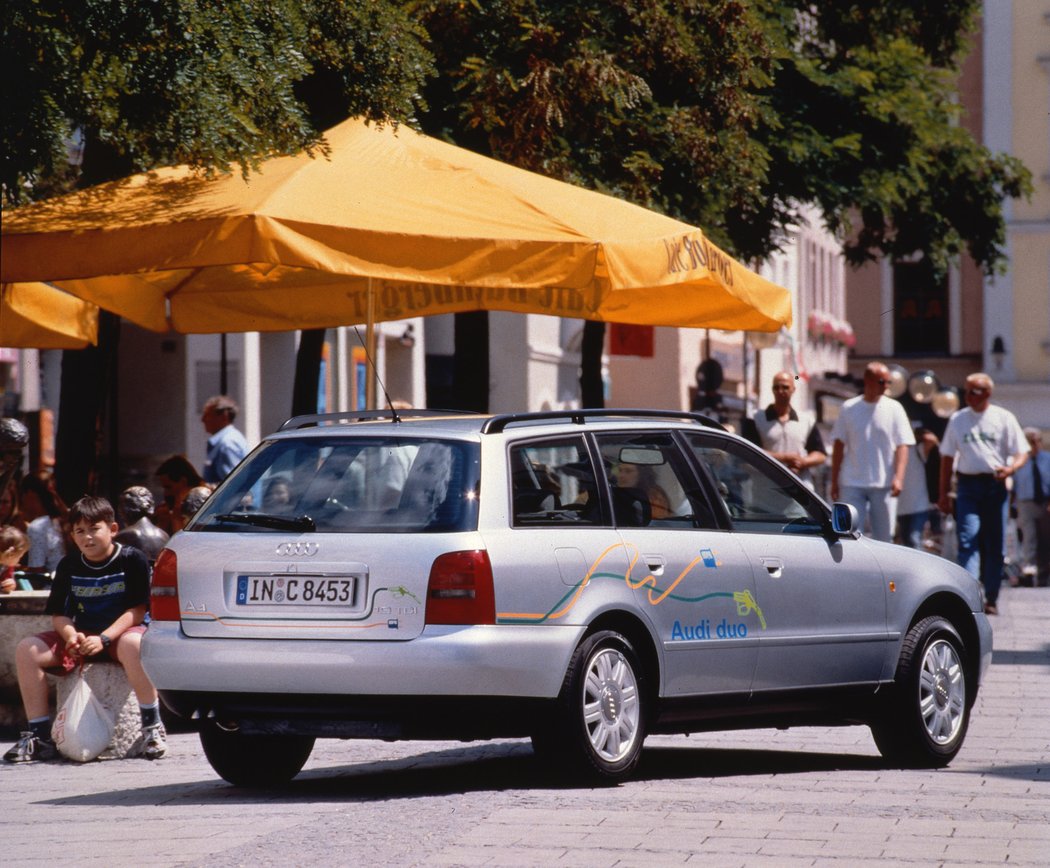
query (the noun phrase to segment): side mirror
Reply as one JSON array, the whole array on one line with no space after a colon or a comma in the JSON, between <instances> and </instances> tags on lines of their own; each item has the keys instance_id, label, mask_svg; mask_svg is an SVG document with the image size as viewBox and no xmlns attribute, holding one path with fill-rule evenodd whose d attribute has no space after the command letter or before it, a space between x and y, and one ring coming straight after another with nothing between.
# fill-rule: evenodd
<instances>
[{"instance_id":1,"label":"side mirror","mask_svg":"<svg viewBox=\"0 0 1050 868\"><path fill-rule=\"evenodd\" d=\"M832 507L832 514L831 518L833 531L838 534L853 534L858 530L859 518L858 512L854 506L843 502L835 502Z\"/></svg>"}]
</instances>

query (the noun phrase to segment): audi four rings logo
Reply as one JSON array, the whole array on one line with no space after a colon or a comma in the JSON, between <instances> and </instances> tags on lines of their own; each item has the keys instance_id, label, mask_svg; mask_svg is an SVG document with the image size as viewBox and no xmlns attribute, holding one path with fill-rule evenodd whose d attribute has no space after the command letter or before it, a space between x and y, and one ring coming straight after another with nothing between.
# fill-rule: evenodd
<instances>
[{"instance_id":1,"label":"audi four rings logo","mask_svg":"<svg viewBox=\"0 0 1050 868\"><path fill-rule=\"evenodd\" d=\"M307 557L315 555L319 549L318 543L312 542L288 542L277 545L276 550L277 556L298 556Z\"/></svg>"}]
</instances>

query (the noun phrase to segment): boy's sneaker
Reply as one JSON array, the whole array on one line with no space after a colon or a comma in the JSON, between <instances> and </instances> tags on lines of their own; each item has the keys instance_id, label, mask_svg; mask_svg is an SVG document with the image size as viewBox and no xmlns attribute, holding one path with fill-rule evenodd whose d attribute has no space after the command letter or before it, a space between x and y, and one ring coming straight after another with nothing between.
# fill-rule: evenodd
<instances>
[{"instance_id":1,"label":"boy's sneaker","mask_svg":"<svg viewBox=\"0 0 1050 868\"><path fill-rule=\"evenodd\" d=\"M55 759L58 755L57 747L51 739L40 737L31 732L22 732L18 742L4 754L4 761L11 763L25 763L37 761L45 761Z\"/></svg>"},{"instance_id":2,"label":"boy's sneaker","mask_svg":"<svg viewBox=\"0 0 1050 868\"><path fill-rule=\"evenodd\" d=\"M139 755L147 759L152 760L158 759L165 755L167 748L163 730L160 724L143 729L140 737L141 745Z\"/></svg>"}]
</instances>

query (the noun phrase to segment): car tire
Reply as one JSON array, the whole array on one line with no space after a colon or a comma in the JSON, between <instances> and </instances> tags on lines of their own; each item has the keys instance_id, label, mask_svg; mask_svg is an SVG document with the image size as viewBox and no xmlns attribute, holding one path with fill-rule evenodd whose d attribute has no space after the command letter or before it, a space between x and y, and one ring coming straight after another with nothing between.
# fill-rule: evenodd
<instances>
[{"instance_id":1,"label":"car tire","mask_svg":"<svg viewBox=\"0 0 1050 868\"><path fill-rule=\"evenodd\" d=\"M944 618L932 615L916 623L908 632L904 640L895 679L888 698L870 727L876 744L885 759L906 767L941 767L947 765L960 750L967 731L972 700L967 683L967 657L964 645L954 627Z\"/></svg>"},{"instance_id":2,"label":"car tire","mask_svg":"<svg viewBox=\"0 0 1050 868\"><path fill-rule=\"evenodd\" d=\"M645 735L646 712L644 671L629 640L615 631L599 631L584 638L574 653L569 665L551 725L539 727L532 736L534 749L541 758L565 763L570 768L596 780L613 783L628 777L638 764Z\"/></svg>"},{"instance_id":3,"label":"car tire","mask_svg":"<svg viewBox=\"0 0 1050 868\"><path fill-rule=\"evenodd\" d=\"M200 739L206 757L217 774L231 784L248 787L263 787L284 784L294 778L304 766L313 748L315 739L307 736L243 735L235 731L227 731L211 720L201 725Z\"/></svg>"}]
</instances>

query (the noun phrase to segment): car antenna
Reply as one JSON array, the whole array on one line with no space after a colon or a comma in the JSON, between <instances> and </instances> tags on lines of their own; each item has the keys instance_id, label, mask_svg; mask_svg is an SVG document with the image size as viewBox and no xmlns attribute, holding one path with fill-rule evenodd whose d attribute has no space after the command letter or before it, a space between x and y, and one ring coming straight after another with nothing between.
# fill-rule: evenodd
<instances>
[{"instance_id":1,"label":"car antenna","mask_svg":"<svg viewBox=\"0 0 1050 868\"><path fill-rule=\"evenodd\" d=\"M391 411L392 417L395 424L399 424L401 420L395 407L379 374L378 369L373 360L366 342L362 338L358 327L354 326L355 333L364 350L368 362L382 391L387 404Z\"/></svg>"}]
</instances>

